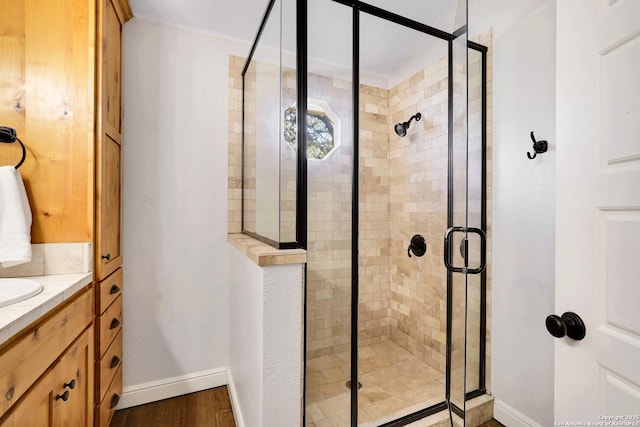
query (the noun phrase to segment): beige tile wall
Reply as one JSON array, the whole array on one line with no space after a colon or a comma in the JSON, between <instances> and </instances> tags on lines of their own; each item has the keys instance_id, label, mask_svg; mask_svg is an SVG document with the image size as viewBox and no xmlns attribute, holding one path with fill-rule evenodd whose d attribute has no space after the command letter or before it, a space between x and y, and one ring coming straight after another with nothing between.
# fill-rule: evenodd
<instances>
[{"instance_id":1,"label":"beige tile wall","mask_svg":"<svg viewBox=\"0 0 640 427\"><path fill-rule=\"evenodd\" d=\"M359 345L366 345L389 338L391 317L390 298L390 231L389 227L390 215L390 164L388 156L390 120L389 113L389 91L365 85L360 85L360 108L359 203Z\"/></svg>"},{"instance_id":2,"label":"beige tile wall","mask_svg":"<svg viewBox=\"0 0 640 427\"><path fill-rule=\"evenodd\" d=\"M391 306L391 339L435 369L444 373L446 344L446 273L442 261L442 234L447 224L447 182L448 108L447 60L443 58L390 90L391 123L404 122L417 112L422 113L422 121L413 122L406 136L402 138L392 133L389 150L391 179L390 192L391 270L390 296ZM424 257L407 257L407 248L413 234L420 234L427 240L428 250Z\"/></svg>"},{"instance_id":3,"label":"beige tile wall","mask_svg":"<svg viewBox=\"0 0 640 427\"><path fill-rule=\"evenodd\" d=\"M242 120L242 77L241 73L245 63L246 59L230 55L229 60L228 116L228 201L227 205L228 213L228 225L227 229L229 234L241 232L242 206L242 129L243 125Z\"/></svg>"},{"instance_id":4,"label":"beige tile wall","mask_svg":"<svg viewBox=\"0 0 640 427\"><path fill-rule=\"evenodd\" d=\"M350 347L351 307L351 220L353 140L351 83L318 75L310 74L308 78L308 98L326 101L339 118L341 131L339 147L322 160L308 160L308 223L307 304L307 358L347 351Z\"/></svg>"}]
</instances>

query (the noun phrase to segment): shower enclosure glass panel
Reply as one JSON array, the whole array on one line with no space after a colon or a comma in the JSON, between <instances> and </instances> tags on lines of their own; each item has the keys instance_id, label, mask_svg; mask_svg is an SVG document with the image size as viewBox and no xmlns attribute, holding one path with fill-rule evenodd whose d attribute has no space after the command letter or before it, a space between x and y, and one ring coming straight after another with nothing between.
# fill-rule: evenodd
<instances>
[{"instance_id":1,"label":"shower enclosure glass panel","mask_svg":"<svg viewBox=\"0 0 640 427\"><path fill-rule=\"evenodd\" d=\"M457 425L464 425L465 399L484 393L484 275L477 274L484 259L480 229L485 229L484 200L484 55L468 49L465 0L442 0L425 6L419 1L271 0L243 74L243 232L279 248L302 247L307 249L305 300L305 425L402 426L439 411L451 411ZM426 239L426 254L405 252L414 234Z\"/></svg>"},{"instance_id":2,"label":"shower enclosure glass panel","mask_svg":"<svg viewBox=\"0 0 640 427\"><path fill-rule=\"evenodd\" d=\"M294 103L297 97L296 76L296 32L295 28L296 0L276 0L272 6L263 27L251 61L243 74L244 93L243 166L243 231L269 243L296 242L296 198L297 156L282 136L285 130L282 118L286 108Z\"/></svg>"},{"instance_id":3,"label":"shower enclosure glass panel","mask_svg":"<svg viewBox=\"0 0 640 427\"><path fill-rule=\"evenodd\" d=\"M486 90L485 77L486 69L484 63L482 51L469 48L468 53L468 189L468 226L479 228L486 231L486 176L485 163L486 143L484 123ZM481 274L469 275L467 279L467 315L466 352L466 389L467 393L484 387L485 370L483 357L485 352L485 327L486 271ZM481 261L480 247L481 243L477 234L469 234L468 254L469 264L472 268L480 265ZM487 251L490 246L487 242Z\"/></svg>"},{"instance_id":4,"label":"shower enclosure glass panel","mask_svg":"<svg viewBox=\"0 0 640 427\"><path fill-rule=\"evenodd\" d=\"M449 128L451 133L449 163L449 227L459 227L460 231L449 234L449 243L445 248L445 258L451 266L463 271L453 271L449 268L448 277L449 345L449 388L447 398L457 411L452 411L455 416L465 411L466 382L467 298L467 260L465 242L468 242L467 222L468 178L468 152L467 87L467 63L468 47L466 29L466 2L459 0L453 20L457 30L453 32L454 38L451 43L450 91Z\"/></svg>"},{"instance_id":5,"label":"shower enclosure glass panel","mask_svg":"<svg viewBox=\"0 0 640 427\"><path fill-rule=\"evenodd\" d=\"M442 237L447 227L448 151L449 132L448 98L449 41L362 12L360 20L360 211L359 340L358 355L360 380L363 385L358 397L359 425L380 425L443 402L446 396L446 383L447 271L443 263ZM417 234L424 236L428 249L424 256L408 256L407 250L411 237ZM395 124L406 122L419 112L420 121L412 120L403 138L395 132Z\"/></svg>"},{"instance_id":6,"label":"shower enclosure glass panel","mask_svg":"<svg viewBox=\"0 0 640 427\"><path fill-rule=\"evenodd\" d=\"M352 298L353 178L354 135L352 45L352 9L329 0L316 0L308 3L308 62L307 85L308 107L307 143L308 147L307 174L308 209L306 296L306 364L305 387L306 425L324 425L349 426L351 417L351 391L347 384L351 377Z\"/></svg>"}]
</instances>

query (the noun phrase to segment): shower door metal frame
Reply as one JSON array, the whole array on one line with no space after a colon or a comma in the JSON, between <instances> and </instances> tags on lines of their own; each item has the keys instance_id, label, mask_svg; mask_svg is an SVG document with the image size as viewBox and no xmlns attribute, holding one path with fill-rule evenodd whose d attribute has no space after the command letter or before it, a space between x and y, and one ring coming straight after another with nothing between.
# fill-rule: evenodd
<instances>
[{"instance_id":1,"label":"shower door metal frame","mask_svg":"<svg viewBox=\"0 0 640 427\"><path fill-rule=\"evenodd\" d=\"M281 242L280 220L278 226L278 237L277 241L246 229L244 216L245 208L244 190L245 186L244 156L245 144L245 134L244 130L245 118L245 76L248 70L262 35L275 4L276 0L269 0L258 30L241 73L242 79L242 122L243 126L242 137L241 186L242 191L241 202L241 232L253 238L280 250L285 249L295 249L299 248L306 249L307 245L307 160L306 156L307 146L307 134L301 130L306 130L308 106L307 101L307 25L306 21L307 13L307 0L296 0L296 55L297 125L297 142L298 146L296 162L296 240L291 242ZM300 76L304 76L303 80Z\"/></svg>"},{"instance_id":2,"label":"shower door metal frame","mask_svg":"<svg viewBox=\"0 0 640 427\"><path fill-rule=\"evenodd\" d=\"M352 8L352 68L354 140L353 155L351 275L351 384L358 384L358 292L359 288L358 265L359 183L359 68L360 12L448 41L449 83L448 88L450 103L453 95L452 64L452 46L457 34L466 32L466 26L452 34L358 0L328 0ZM244 130L242 137L242 233L280 249L307 248L307 162L306 155L307 139L306 135L307 97L307 0L296 0L296 53L297 103L298 107L297 124L298 139L296 189L296 242L282 242L273 240L244 229ZM486 126L487 112L486 71L487 47L468 40L468 49L480 51L482 55L482 176L481 229L486 231ZM484 394L486 390L486 271L481 273L481 288L479 384L478 389L465 393L465 400ZM447 271L447 338L446 399L450 392L452 299L451 295L452 273ZM384 424L379 427L400 427L447 409L447 405L444 401ZM244 126L245 76L276 0L269 0L261 23L242 72L243 111L242 116ZM357 427L358 417L358 387L351 387L351 427ZM305 357L303 364L303 426L305 422L307 330L305 326L303 350ZM307 288L305 284L304 291L304 324L307 325ZM449 159L451 160L453 133L449 128ZM464 411L452 404L452 410L464 419ZM453 226L452 211L448 208L448 227ZM449 104L449 122L452 127L453 108ZM448 189L448 205L453 196L451 183ZM449 182L453 168L449 167Z\"/></svg>"}]
</instances>

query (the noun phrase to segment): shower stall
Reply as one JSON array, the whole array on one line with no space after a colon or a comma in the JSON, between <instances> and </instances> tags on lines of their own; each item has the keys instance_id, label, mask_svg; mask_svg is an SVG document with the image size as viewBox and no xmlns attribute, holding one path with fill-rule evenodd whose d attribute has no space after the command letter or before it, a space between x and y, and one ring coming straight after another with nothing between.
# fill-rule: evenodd
<instances>
[{"instance_id":1,"label":"shower stall","mask_svg":"<svg viewBox=\"0 0 640 427\"><path fill-rule=\"evenodd\" d=\"M305 301L304 426L402 426L443 410L456 425L465 425L465 402L486 392L487 202L486 146L487 48L467 40L467 6L464 0L419 1L357 0L270 0L243 72L242 232L280 249L303 248L307 250Z\"/></svg>"}]
</instances>

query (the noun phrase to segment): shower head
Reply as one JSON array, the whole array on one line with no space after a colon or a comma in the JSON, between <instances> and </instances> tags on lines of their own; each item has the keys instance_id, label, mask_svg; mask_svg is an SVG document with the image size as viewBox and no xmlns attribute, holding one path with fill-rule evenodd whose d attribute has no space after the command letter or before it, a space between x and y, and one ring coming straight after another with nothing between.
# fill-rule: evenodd
<instances>
[{"instance_id":1,"label":"shower head","mask_svg":"<svg viewBox=\"0 0 640 427\"><path fill-rule=\"evenodd\" d=\"M420 114L419 112L414 115L407 121L402 123L399 123L395 124L394 129L397 135L401 137L405 136L412 120L420 121L421 119L421 112Z\"/></svg>"}]
</instances>

